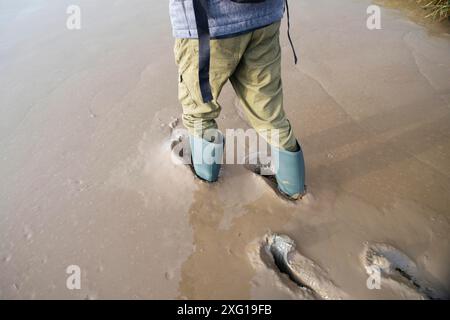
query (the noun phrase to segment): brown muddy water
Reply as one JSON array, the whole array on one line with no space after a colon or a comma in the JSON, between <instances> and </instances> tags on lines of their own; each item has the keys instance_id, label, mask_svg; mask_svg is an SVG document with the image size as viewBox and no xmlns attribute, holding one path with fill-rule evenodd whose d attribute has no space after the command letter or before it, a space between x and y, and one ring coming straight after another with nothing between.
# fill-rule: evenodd
<instances>
[{"instance_id":1,"label":"brown muddy water","mask_svg":"<svg viewBox=\"0 0 450 320\"><path fill-rule=\"evenodd\" d=\"M413 299L449 297L450 287L450 62L450 35L446 30L432 33L397 10L382 8L382 30L366 29L368 0L291 0L292 35L302 60L294 67L287 37L282 35L285 109L305 152L309 196L295 204L280 199L261 178L239 165L224 165L219 183L211 185L196 180L188 169L171 161L171 131L180 127L180 108L177 98L177 73L166 1L127 0L31 1L2 1L0 8L0 298L25 299L41 298L84 299L268 298L305 299ZM235 95L228 84L220 97L223 110L218 120L221 128L249 128L235 106ZM82 11L82 29L70 32L66 27L67 5L78 4ZM81 274L80 290L68 290L66 268L72 265L80 266ZM370 289L367 282L373 266L383 272L379 289Z\"/></svg>"}]
</instances>

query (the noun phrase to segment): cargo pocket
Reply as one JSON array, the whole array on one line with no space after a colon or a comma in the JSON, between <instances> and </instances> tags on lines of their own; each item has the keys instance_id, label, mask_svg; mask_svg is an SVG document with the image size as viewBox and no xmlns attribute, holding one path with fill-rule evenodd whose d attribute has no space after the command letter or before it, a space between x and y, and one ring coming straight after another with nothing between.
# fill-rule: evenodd
<instances>
[{"instance_id":1,"label":"cargo pocket","mask_svg":"<svg viewBox=\"0 0 450 320\"><path fill-rule=\"evenodd\" d=\"M190 114L194 113L194 109L198 106L198 101L196 92L199 85L198 82L198 55L194 50L197 44L194 39L181 39L176 39L175 48L175 57L178 68L178 98L183 107L184 114Z\"/></svg>"},{"instance_id":2,"label":"cargo pocket","mask_svg":"<svg viewBox=\"0 0 450 320\"><path fill-rule=\"evenodd\" d=\"M197 106L189 88L185 81L184 75L182 72L180 75L179 73L178 94L178 98L183 108L183 113L185 114L189 114L194 113L194 111Z\"/></svg>"}]
</instances>

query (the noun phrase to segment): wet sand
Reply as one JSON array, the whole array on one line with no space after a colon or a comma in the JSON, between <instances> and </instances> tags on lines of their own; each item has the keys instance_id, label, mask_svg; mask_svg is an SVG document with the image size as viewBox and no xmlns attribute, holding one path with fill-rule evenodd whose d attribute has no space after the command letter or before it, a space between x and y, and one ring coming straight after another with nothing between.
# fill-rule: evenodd
<instances>
[{"instance_id":1,"label":"wet sand","mask_svg":"<svg viewBox=\"0 0 450 320\"><path fill-rule=\"evenodd\" d=\"M299 66L293 66L291 51L283 31L283 78L286 111L303 146L307 165L308 197L295 204L281 200L262 180L241 166L225 165L220 181L213 186L194 179L190 171L171 162L170 147L171 126L178 125L181 109L177 100L177 73L172 54L173 46L166 1L52 1L21 1L0 3L0 264L0 298L24 299L35 298L91 299L216 298L359 299L449 297L450 225L450 34L444 30L432 33L397 10L382 9L382 30L370 31L365 27L369 1L339 0L291 1L292 34L301 58ZM398 275L384 274L380 291L367 289L367 262L380 253L395 267L407 258L413 261L404 268L423 287L420 291ZM272 233L287 235L296 245L288 257L299 283L314 284L309 292L280 271L266 248ZM224 109L219 119L221 129L248 127L236 109L231 86L227 85L220 99ZM78 3L82 10L82 30L66 30L66 7ZM74 264L82 268L81 290L66 289L66 267Z\"/></svg>"}]
</instances>

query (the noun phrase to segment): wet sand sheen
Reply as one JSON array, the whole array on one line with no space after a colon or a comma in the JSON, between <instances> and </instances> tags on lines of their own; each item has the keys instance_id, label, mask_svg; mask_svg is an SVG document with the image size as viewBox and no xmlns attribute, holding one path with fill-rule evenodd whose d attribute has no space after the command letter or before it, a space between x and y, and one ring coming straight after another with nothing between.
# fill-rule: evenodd
<instances>
[{"instance_id":1,"label":"wet sand sheen","mask_svg":"<svg viewBox=\"0 0 450 320\"><path fill-rule=\"evenodd\" d=\"M170 134L182 112L176 97L177 75L172 55L173 45L165 2L133 0L112 4L107 0L80 1L85 23L81 32L68 33L64 26L65 3L51 4L43 0L30 5L13 1L0 19L9 29L0 28L0 96L1 100L0 141L0 298L136 298L292 298L309 298L257 253L268 232L286 234L296 243L298 261L313 261L326 283L332 283L348 298L415 298L401 285L387 285L380 290L367 290L365 266L360 257L369 243L384 249L390 245L415 263L418 283L428 283L444 296L449 290L450 171L450 35L444 31L431 32L394 10L383 9L383 31L366 30L366 9L373 1L292 0L292 34L302 59L294 68L287 40L282 31L285 108L306 156L309 197L295 206L279 199L262 179L240 166L225 166L220 182L211 186L194 179L189 171L170 161ZM220 100L224 108L219 118L220 129L248 127L235 109L232 89L227 84ZM65 267L79 263L84 275L81 292L68 291L65 285Z\"/></svg>"}]
</instances>

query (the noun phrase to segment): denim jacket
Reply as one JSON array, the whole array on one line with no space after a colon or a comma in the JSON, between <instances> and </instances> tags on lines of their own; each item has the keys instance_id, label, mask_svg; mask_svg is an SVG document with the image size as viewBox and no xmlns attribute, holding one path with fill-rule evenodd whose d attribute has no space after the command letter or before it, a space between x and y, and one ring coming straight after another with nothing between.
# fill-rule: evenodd
<instances>
[{"instance_id":1,"label":"denim jacket","mask_svg":"<svg viewBox=\"0 0 450 320\"><path fill-rule=\"evenodd\" d=\"M229 0L207 0L208 4L208 19L211 37L219 37L238 34L271 24L282 19L284 12L284 0L267 0L261 3L251 4L236 3ZM169 5L169 9L173 32L173 36L177 38L197 38L197 34L194 10L193 9L193 0L170 0Z\"/></svg>"}]
</instances>

